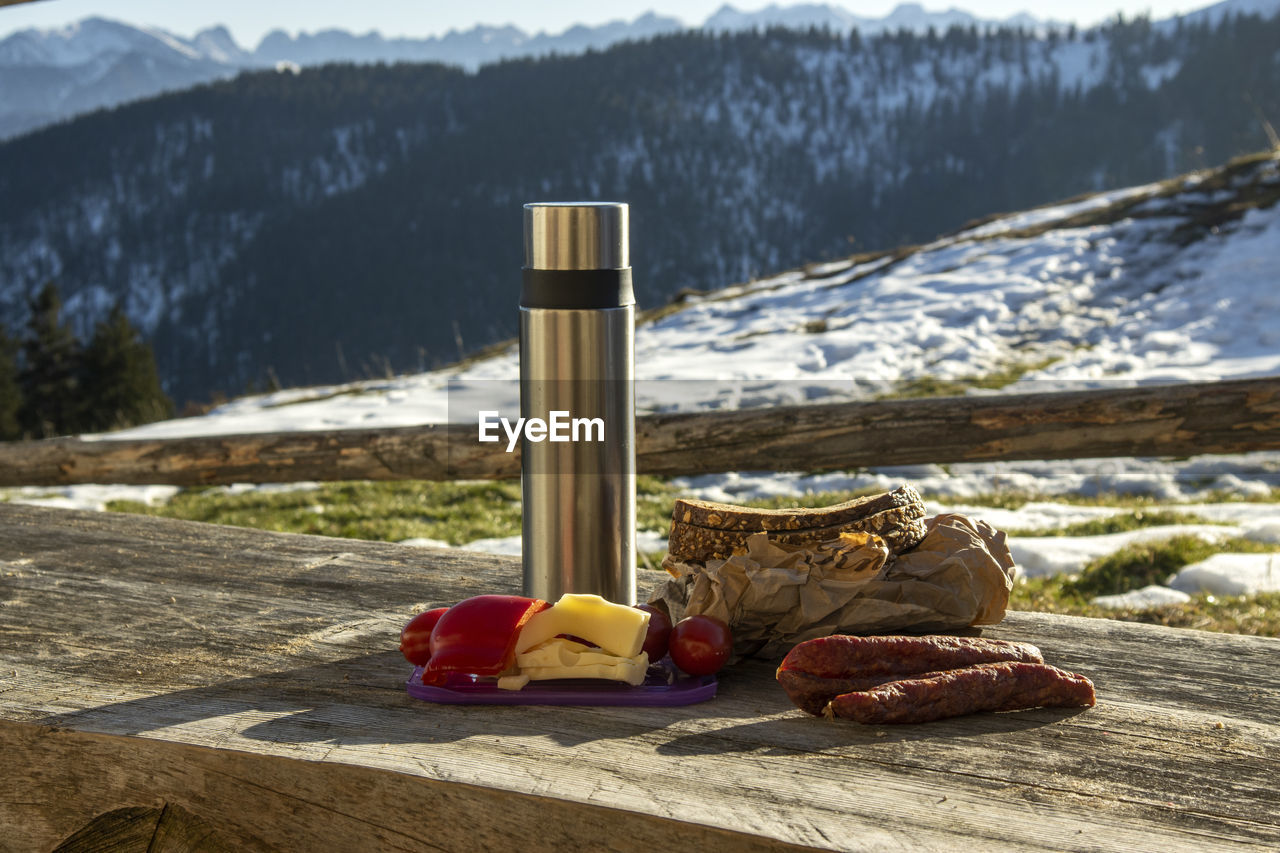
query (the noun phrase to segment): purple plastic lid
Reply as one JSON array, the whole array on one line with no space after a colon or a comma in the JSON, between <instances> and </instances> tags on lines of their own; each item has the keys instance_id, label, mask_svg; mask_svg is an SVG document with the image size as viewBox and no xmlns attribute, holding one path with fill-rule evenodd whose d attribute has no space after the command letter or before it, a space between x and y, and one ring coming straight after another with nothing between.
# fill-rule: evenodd
<instances>
[{"instance_id":1,"label":"purple plastic lid","mask_svg":"<svg viewBox=\"0 0 1280 853\"><path fill-rule=\"evenodd\" d=\"M660 663L650 667L645 681L638 687L619 682L591 679L560 679L530 682L520 690L499 689L493 681L478 681L472 676L452 675L443 686L424 685L421 679L422 667L416 667L406 683L407 692L412 697L433 703L458 704L623 706L676 706L693 704L714 698L718 684L715 676L692 677L679 675Z\"/></svg>"}]
</instances>

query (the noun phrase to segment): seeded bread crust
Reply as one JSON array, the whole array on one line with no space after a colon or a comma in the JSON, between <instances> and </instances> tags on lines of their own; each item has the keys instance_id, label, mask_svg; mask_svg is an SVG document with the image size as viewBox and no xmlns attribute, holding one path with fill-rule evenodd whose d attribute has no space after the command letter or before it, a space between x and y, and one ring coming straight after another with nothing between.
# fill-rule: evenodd
<instances>
[{"instance_id":1,"label":"seeded bread crust","mask_svg":"<svg viewBox=\"0 0 1280 853\"><path fill-rule=\"evenodd\" d=\"M885 511L915 504L922 504L921 497L913 487L905 485L890 492L867 496L831 506L818 508L770 509L751 508L691 499L677 499L673 511L673 521L692 526L723 530L735 530L749 532L799 530L834 526L867 518Z\"/></svg>"},{"instance_id":2,"label":"seeded bread crust","mask_svg":"<svg viewBox=\"0 0 1280 853\"><path fill-rule=\"evenodd\" d=\"M667 558L683 562L700 562L729 556L736 550L744 550L747 537L755 533L768 532L770 540L795 545L815 543L834 538L843 532L865 532L881 536L895 555L917 545L925 536L925 508L917 492L908 485L893 491L823 508L767 510L692 500L678 500L674 506Z\"/></svg>"}]
</instances>

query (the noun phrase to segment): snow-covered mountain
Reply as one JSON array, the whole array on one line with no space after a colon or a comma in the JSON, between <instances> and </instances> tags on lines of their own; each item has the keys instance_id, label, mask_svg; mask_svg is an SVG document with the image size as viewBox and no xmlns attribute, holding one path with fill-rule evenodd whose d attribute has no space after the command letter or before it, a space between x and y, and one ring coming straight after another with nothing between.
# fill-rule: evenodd
<instances>
[{"instance_id":1,"label":"snow-covered mountain","mask_svg":"<svg viewBox=\"0 0 1280 853\"><path fill-rule=\"evenodd\" d=\"M953 26L987 28L1005 26L1041 31L1055 23L1025 11L1002 19L981 18L956 7L932 11L915 2L903 2L881 18L857 15L840 6L818 3L772 4L755 11L742 11L726 3L698 26L649 12L631 21L617 20L593 27L577 25L559 33L528 33L516 27L483 25L426 38L387 38L376 32L359 34L333 29L292 35L281 30L271 31L252 49L239 45L224 26L212 26L187 39L162 30L94 17L61 28L17 30L0 41L0 140L91 110L235 75L241 71L288 64L306 66L337 62L444 62L471 70L503 59L577 53L697 27L713 33L779 27L806 30L812 27L871 35L887 31L942 32ZM1280 0L1224 0L1186 15L1184 20L1216 22L1228 14L1273 15L1280 11Z\"/></svg>"},{"instance_id":2,"label":"snow-covered mountain","mask_svg":"<svg viewBox=\"0 0 1280 853\"><path fill-rule=\"evenodd\" d=\"M0 43L0 138L8 137L102 107L106 107L232 75L246 65L248 55L238 47L224 27L212 28L186 40L157 29L137 27L100 18L92 18L55 30L28 29L11 34Z\"/></svg>"},{"instance_id":3,"label":"snow-covered mountain","mask_svg":"<svg viewBox=\"0 0 1280 853\"><path fill-rule=\"evenodd\" d=\"M828 4L801 3L787 6L772 4L753 12L740 11L727 3L709 17L701 26L710 31L731 31L777 27L793 29L825 28L837 32L857 30L864 36L886 31L906 30L921 33L931 28L940 33L953 26L975 26L983 28L1001 26L1034 28L1047 26L1051 22L1024 12L1004 19L984 19L957 8L935 11L926 10L920 3L900 3L886 16L878 18L857 15L844 8Z\"/></svg>"},{"instance_id":4,"label":"snow-covered mountain","mask_svg":"<svg viewBox=\"0 0 1280 853\"><path fill-rule=\"evenodd\" d=\"M942 37L880 36L857 40L821 32L683 33L572 57L490 66L473 75L439 65L332 65L295 74L261 73L136 104L0 144L0 302L0 319L20 335L29 297L50 280L59 285L66 317L83 336L118 300L153 345L168 393L184 402L240 392L252 383L315 384L447 363L514 333L509 286L519 244L503 239L521 202L543 198L620 198L636 205L635 244L648 246L649 262L636 287L642 306L661 305L684 288L706 288L848 253L927 240L975 217L1072 195L1156 179L1267 146L1262 116L1280 115L1280 21L1232 21L1163 33L1141 21L1070 33L951 31ZM1224 93L1252 92L1251 102Z\"/></svg>"},{"instance_id":5,"label":"snow-covered mountain","mask_svg":"<svg viewBox=\"0 0 1280 853\"><path fill-rule=\"evenodd\" d=\"M690 296L638 325L636 336L637 405L641 412L693 408L730 408L874 398L923 379L950 381L981 393L1007 393L1280 375L1280 151L1238 159L1224 167L988 219L921 246L854 256ZM116 437L152 437L422 424L450 420L449 395L506 394L500 405L519 407L515 346L460 367L371 382L288 390L238 399L200 417L152 424L112 435ZM1172 468L1162 496L1179 496L1179 481L1202 488L1211 470L1190 462L1185 469ZM1280 463L1251 472L1258 482L1280 487ZM1123 490L1118 474L1092 484L1096 491ZM1019 463L1002 474L1019 488L1018 464L1032 470L1037 463ZM981 379L999 374L1008 382L997 389Z\"/></svg>"},{"instance_id":6,"label":"snow-covered mountain","mask_svg":"<svg viewBox=\"0 0 1280 853\"><path fill-rule=\"evenodd\" d=\"M164 31L95 17L61 28L19 30L0 42L0 139L95 109L234 75L241 71L289 64L307 66L336 62L441 62L471 69L508 58L580 53L624 41L645 39L690 28L682 20L649 12L631 21L618 20L592 27L577 25L557 34L529 34L514 26L480 26L426 38L386 38L376 32L357 34L335 29L291 35L281 30L270 31L253 50L238 45L224 26L213 26L187 39ZM833 5L805 4L783 7L772 5L755 12L741 12L726 4L700 25L708 31L733 31L781 26L802 30L815 26L843 32L856 29L869 34L886 30L943 31L953 24L1033 26L1041 23L1025 14L1003 21L983 20L957 9L932 12L915 3L904 3L883 18L859 17Z\"/></svg>"},{"instance_id":7,"label":"snow-covered mountain","mask_svg":"<svg viewBox=\"0 0 1280 853\"><path fill-rule=\"evenodd\" d=\"M529 35L514 27L480 26L425 39L385 38L374 31L360 36L339 29L291 35L279 30L267 34L253 50L238 45L225 26L211 27L188 39L157 29L91 17L66 27L45 30L27 29L10 34L0 44L0 138L13 136L81 113L232 76L246 70L274 67L312 66L333 62L441 62L472 68L506 58L562 53L578 53L628 39L641 39L685 28L678 20L647 13L630 22L616 21L596 27L577 26L557 35Z\"/></svg>"},{"instance_id":8,"label":"snow-covered mountain","mask_svg":"<svg viewBox=\"0 0 1280 853\"><path fill-rule=\"evenodd\" d=\"M1205 22L1214 23L1229 15L1254 15L1262 17L1270 17L1280 12L1280 0L1220 0L1220 2L1189 12L1181 18L1186 22Z\"/></svg>"},{"instance_id":9,"label":"snow-covered mountain","mask_svg":"<svg viewBox=\"0 0 1280 853\"><path fill-rule=\"evenodd\" d=\"M928 244L811 266L690 297L636 328L637 398L641 411L739 407L871 397L924 377L958 380L994 375L1021 376L991 393L1280 375L1280 150L1171 180L1093 195L972 224ZM921 465L818 474L758 470L680 478L674 484L685 495L730 502L769 495L801 496L837 490L888 489L907 481L945 502L930 501L930 512L962 512L1003 529L1053 528L1119 514L1122 509L1035 501L1013 510L961 503L967 498L996 494L1142 494L1173 503L1167 509L1213 523L1168 525L1097 536L1012 536L1009 545L1025 576L1079 573L1086 563L1131 543L1184 536L1280 541L1280 505L1266 501L1280 485L1280 453L1179 459L1121 459ZM501 411L518 412L518 358L513 347L464 367L348 385L292 389L233 401L202 417L168 421L103 436L107 439L401 426L454 420L478 400ZM1231 596L1277 589L1275 554L1219 555L1180 570L1168 585L1101 599L1104 606L1135 607L1182 602L1199 590ZM177 488L75 486L12 490L0 498L49 505L101 509L107 499L166 500ZM462 547L495 553L519 553L520 536L474 541ZM665 540L658 531L640 531L644 550L661 550ZM1183 503L1211 496L1249 496L1262 502ZM443 546L434 540L406 540L406 544Z\"/></svg>"}]
</instances>

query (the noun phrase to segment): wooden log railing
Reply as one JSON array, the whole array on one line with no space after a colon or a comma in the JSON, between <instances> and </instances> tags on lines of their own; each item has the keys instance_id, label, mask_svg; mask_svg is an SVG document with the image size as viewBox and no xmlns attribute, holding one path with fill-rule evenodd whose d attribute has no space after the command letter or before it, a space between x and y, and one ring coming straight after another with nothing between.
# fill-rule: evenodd
<instances>
[{"instance_id":1,"label":"wooden log railing","mask_svg":"<svg viewBox=\"0 0 1280 853\"><path fill-rule=\"evenodd\" d=\"M1067 392L862 402L643 416L637 422L638 471L658 475L687 475L738 470L835 470L873 466L1013 460L1221 454L1280 449L1280 377L1230 381ZM0 486L100 483L193 485L363 479L503 479L520 475L519 453L506 453L503 444L478 443L475 424L457 424L399 428L233 435L191 438L112 440L57 439L0 444Z\"/></svg>"}]
</instances>

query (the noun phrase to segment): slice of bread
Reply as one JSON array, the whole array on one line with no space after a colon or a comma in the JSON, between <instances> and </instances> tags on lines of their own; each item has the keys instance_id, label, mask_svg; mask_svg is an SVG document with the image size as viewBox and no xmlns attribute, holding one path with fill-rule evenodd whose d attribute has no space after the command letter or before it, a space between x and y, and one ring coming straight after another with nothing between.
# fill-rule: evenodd
<instances>
[{"instance_id":1,"label":"slice of bread","mask_svg":"<svg viewBox=\"0 0 1280 853\"><path fill-rule=\"evenodd\" d=\"M768 510L695 500L677 500L673 511L667 558L683 562L700 562L730 556L735 550L744 549L747 537L754 533L767 532L771 540L792 544L804 544L831 539L846 531L866 532L881 536L895 555L914 546L925 536L925 509L919 494L911 487L905 485L893 491L861 498L828 507Z\"/></svg>"}]
</instances>

